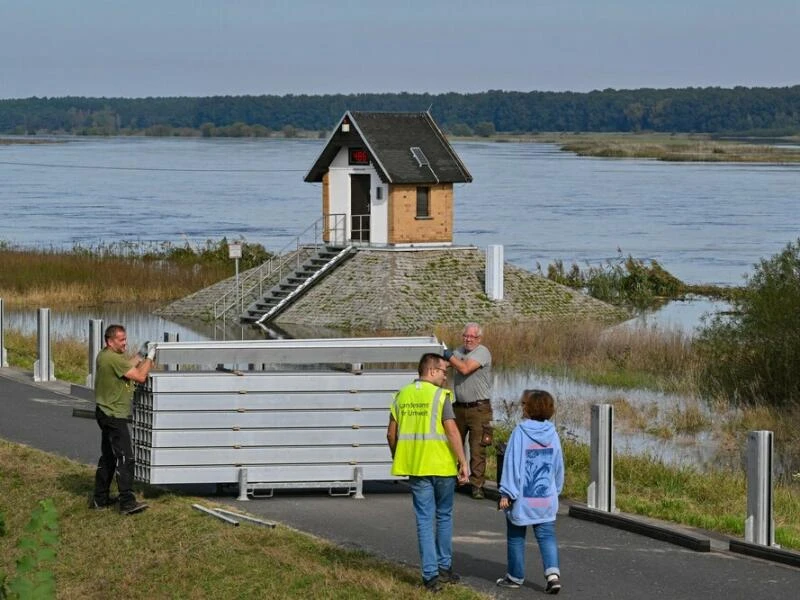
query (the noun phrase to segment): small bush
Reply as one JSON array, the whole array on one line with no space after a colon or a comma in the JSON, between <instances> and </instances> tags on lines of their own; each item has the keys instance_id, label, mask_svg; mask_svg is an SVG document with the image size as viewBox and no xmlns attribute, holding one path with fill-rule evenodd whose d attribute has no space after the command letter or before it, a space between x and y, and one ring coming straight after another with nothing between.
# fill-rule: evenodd
<instances>
[{"instance_id":1,"label":"small bush","mask_svg":"<svg viewBox=\"0 0 800 600\"><path fill-rule=\"evenodd\" d=\"M736 311L731 315L717 315L700 333L697 344L704 365L700 388L709 396L721 396L736 404L754 404L765 403L772 406L800 406L800 313L800 238L794 243L789 243L783 251L766 260L762 259L748 280L743 292L733 300Z\"/></svg>"}]
</instances>

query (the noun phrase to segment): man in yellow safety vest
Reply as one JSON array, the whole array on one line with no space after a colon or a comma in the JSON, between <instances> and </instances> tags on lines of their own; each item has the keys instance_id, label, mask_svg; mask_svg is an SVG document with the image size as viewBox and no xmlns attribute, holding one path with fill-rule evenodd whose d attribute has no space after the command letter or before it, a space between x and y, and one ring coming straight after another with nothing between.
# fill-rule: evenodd
<instances>
[{"instance_id":1,"label":"man in yellow safety vest","mask_svg":"<svg viewBox=\"0 0 800 600\"><path fill-rule=\"evenodd\" d=\"M456 423L452 403L453 399L451 391L445 388L447 362L439 354L425 353L420 360L418 368L419 378L401 389L394 396L387 433L387 438L393 459L392 474L409 477L416 523L423 582L428 591L439 591L442 583L455 583L460 577L452 570L452 516L456 479L463 484L469 480L469 469Z\"/></svg>"}]
</instances>

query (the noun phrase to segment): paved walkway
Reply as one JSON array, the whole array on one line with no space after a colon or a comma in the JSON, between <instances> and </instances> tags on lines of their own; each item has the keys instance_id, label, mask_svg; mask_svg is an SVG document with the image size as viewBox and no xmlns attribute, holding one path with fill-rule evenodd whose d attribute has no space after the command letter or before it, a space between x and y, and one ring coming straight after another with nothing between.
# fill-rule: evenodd
<instances>
[{"instance_id":1,"label":"paved walkway","mask_svg":"<svg viewBox=\"0 0 800 600\"><path fill-rule=\"evenodd\" d=\"M712 552L698 552L619 529L570 517L565 504L556 526L561 555L563 589L558 598L639 600L649 598L676 600L694 598L729 600L746 600L796 598L800 589L800 569L728 552L725 538L712 539ZM273 498L238 502L234 495L214 498L259 516L392 560L417 567L418 560L410 497L403 483L378 483L365 486L365 500L330 496L318 491L277 492ZM92 403L68 396L70 386L57 382L34 386L29 375L13 369L0 369L0 438L22 443L93 465L99 453L99 431L92 419L72 417L74 408L89 409ZM500 598L526 598L543 593L543 583L539 555L530 535L528 549L528 580L522 590L498 590L493 582L505 572L505 521L491 500L475 501L465 495L458 495L455 514L454 565L469 586Z\"/></svg>"}]
</instances>

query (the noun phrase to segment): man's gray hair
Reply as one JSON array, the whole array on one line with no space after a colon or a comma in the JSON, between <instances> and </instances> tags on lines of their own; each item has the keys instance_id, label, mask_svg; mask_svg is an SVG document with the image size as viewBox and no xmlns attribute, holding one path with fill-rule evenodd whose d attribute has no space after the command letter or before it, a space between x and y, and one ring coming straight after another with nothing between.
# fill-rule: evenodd
<instances>
[{"instance_id":1,"label":"man's gray hair","mask_svg":"<svg viewBox=\"0 0 800 600\"><path fill-rule=\"evenodd\" d=\"M470 322L465 324L463 330L462 329L462 334L466 332L468 329L472 329L472 328L476 329L477 333L478 336L482 336L483 331L481 326L477 323L473 322Z\"/></svg>"}]
</instances>

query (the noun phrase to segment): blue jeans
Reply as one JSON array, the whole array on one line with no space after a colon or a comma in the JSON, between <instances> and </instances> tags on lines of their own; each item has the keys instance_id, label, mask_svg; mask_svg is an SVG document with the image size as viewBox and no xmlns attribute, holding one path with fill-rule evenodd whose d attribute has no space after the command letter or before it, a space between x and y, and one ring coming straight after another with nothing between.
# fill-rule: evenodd
<instances>
[{"instance_id":1,"label":"blue jeans","mask_svg":"<svg viewBox=\"0 0 800 600\"><path fill-rule=\"evenodd\" d=\"M452 565L452 516L456 478L440 476L410 476L409 481L416 520L418 542L423 581L427 581L439 575L439 569L450 569Z\"/></svg>"},{"instance_id":2,"label":"blue jeans","mask_svg":"<svg viewBox=\"0 0 800 600\"><path fill-rule=\"evenodd\" d=\"M525 542L527 527L513 524L510 520L506 519L507 527L507 550L508 576L511 580L521 584L524 580L525 572ZM551 521L532 525L542 559L545 577L551 574L560 575L557 541L555 533L555 521Z\"/></svg>"}]
</instances>

